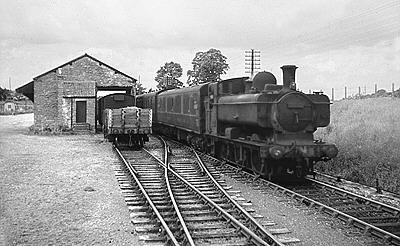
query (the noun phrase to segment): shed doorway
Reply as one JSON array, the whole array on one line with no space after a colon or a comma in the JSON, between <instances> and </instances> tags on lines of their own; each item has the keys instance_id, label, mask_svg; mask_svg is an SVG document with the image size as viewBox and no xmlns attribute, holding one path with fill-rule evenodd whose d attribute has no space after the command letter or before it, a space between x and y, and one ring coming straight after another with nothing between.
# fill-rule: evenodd
<instances>
[{"instance_id":1,"label":"shed doorway","mask_svg":"<svg viewBox=\"0 0 400 246\"><path fill-rule=\"evenodd\" d=\"M86 123L87 111L87 102L85 101L76 101L76 123Z\"/></svg>"}]
</instances>

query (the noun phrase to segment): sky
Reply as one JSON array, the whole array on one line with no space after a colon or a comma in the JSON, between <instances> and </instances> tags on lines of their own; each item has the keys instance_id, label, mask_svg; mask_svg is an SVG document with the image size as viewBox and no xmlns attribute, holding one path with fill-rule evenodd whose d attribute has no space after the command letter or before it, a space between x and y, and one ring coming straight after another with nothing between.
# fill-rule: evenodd
<instances>
[{"instance_id":1,"label":"sky","mask_svg":"<svg viewBox=\"0 0 400 246\"><path fill-rule=\"evenodd\" d=\"M380 88L391 90L393 82L397 90L400 86L400 0L394 0L304 0L300 1L294 0L281 1L275 0L170 0L166 1L140 0L92 0L0 0L0 77L0 87L15 89L29 82L38 75L86 53L139 80L147 88L156 88L154 78L158 69L166 63L172 61L181 64L183 71L182 82L187 83L186 71L192 69L192 60L197 52L217 48L226 56L230 68L222 78L229 78L250 75L245 72L245 51L252 49L260 51L260 70L270 71L277 77L278 83L282 83L281 65L297 64L296 82L299 89L306 92L321 90L331 97L331 88L335 88L335 98L343 97L345 85L349 95L360 92L373 93L375 84Z\"/></svg>"}]
</instances>

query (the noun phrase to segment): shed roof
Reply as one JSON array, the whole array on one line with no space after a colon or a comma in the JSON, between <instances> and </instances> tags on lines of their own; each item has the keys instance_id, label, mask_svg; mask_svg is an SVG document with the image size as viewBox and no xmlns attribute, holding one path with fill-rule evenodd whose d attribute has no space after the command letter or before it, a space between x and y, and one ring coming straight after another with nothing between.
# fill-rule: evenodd
<instances>
[{"instance_id":1,"label":"shed roof","mask_svg":"<svg viewBox=\"0 0 400 246\"><path fill-rule=\"evenodd\" d=\"M34 81L32 81L16 89L16 92L20 93L24 95L29 98L33 103L34 101Z\"/></svg>"},{"instance_id":2,"label":"shed roof","mask_svg":"<svg viewBox=\"0 0 400 246\"><path fill-rule=\"evenodd\" d=\"M85 54L67 62L46 72L35 77L32 79L34 80L47 74L55 71L59 68L61 68L69 64L71 64L80 59L87 57L99 63L100 64L105 66L117 73L121 74L130 79L134 82L138 81L137 80L130 76L124 73L109 65L85 53Z\"/></svg>"},{"instance_id":3,"label":"shed roof","mask_svg":"<svg viewBox=\"0 0 400 246\"><path fill-rule=\"evenodd\" d=\"M21 93L27 97L33 102L34 102L34 81L39 78L49 73L54 72L59 68L61 68L67 65L71 64L80 59L87 57L97 62L101 65L106 67L112 70L116 73L118 73L132 80L133 85L137 80L134 78L126 74L107 64L85 53L85 54L67 62L48 71L37 76L32 79L34 80L16 89L17 93ZM99 86L104 90L120 90L127 89L127 88L119 86L103 87Z\"/></svg>"}]
</instances>

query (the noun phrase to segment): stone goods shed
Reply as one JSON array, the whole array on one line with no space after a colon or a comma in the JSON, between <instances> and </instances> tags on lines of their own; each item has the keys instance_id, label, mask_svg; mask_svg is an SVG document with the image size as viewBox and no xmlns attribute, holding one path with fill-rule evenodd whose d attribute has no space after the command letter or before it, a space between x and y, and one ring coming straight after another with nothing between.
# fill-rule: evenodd
<instances>
[{"instance_id":1,"label":"stone goods shed","mask_svg":"<svg viewBox=\"0 0 400 246\"><path fill-rule=\"evenodd\" d=\"M61 130L66 129L95 131L96 127L96 104L97 92L103 90L126 91L126 93L134 95L134 86L137 80L106 64L87 54L85 54L77 58L57 67L34 78L33 81L17 89L17 92L22 93L34 102L34 125L36 129L43 130L48 129L53 130Z\"/></svg>"}]
</instances>

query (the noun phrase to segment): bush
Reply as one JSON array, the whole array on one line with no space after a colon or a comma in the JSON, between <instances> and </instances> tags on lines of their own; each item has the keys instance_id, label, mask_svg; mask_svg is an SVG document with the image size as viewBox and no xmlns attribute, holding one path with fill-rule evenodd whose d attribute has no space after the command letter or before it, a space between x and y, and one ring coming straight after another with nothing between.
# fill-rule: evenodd
<instances>
[{"instance_id":1,"label":"bush","mask_svg":"<svg viewBox=\"0 0 400 246\"><path fill-rule=\"evenodd\" d=\"M45 135L60 135L62 134L73 135L74 133L71 128L68 127L63 125L53 126L45 126L40 128L33 125L29 127L29 132L34 134Z\"/></svg>"}]
</instances>

